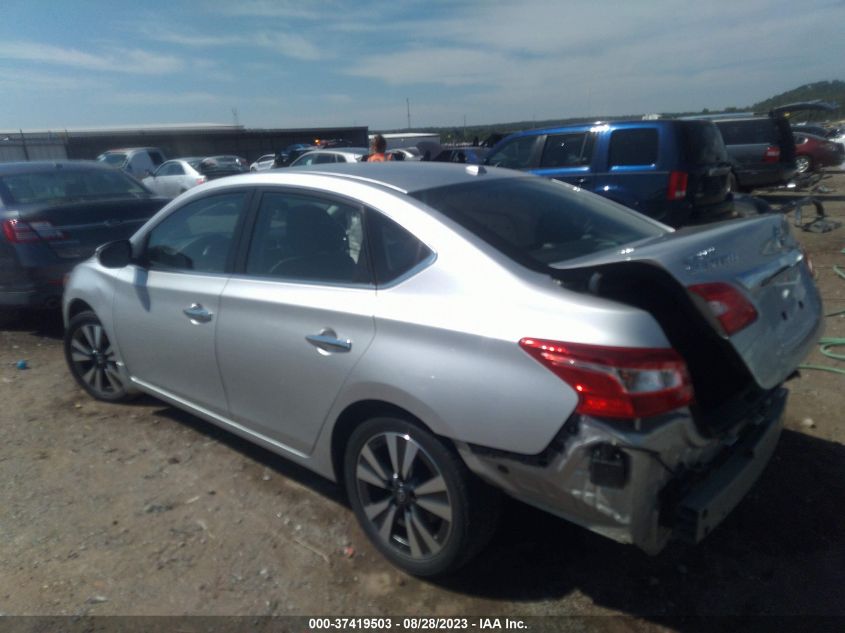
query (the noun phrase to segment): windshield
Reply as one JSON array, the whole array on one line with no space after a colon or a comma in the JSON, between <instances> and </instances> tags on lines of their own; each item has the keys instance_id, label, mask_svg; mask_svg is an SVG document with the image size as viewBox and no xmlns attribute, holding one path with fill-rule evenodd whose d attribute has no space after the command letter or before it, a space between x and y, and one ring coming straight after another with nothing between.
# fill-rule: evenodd
<instances>
[{"instance_id":1,"label":"windshield","mask_svg":"<svg viewBox=\"0 0 845 633\"><path fill-rule=\"evenodd\" d=\"M136 181L119 171L106 170L76 171L63 169L47 172L7 175L0 177L0 187L7 198L16 203L24 204L48 202L55 203L70 201L116 197L131 197L144 198L150 195L149 191Z\"/></svg>"},{"instance_id":2,"label":"windshield","mask_svg":"<svg viewBox=\"0 0 845 633\"><path fill-rule=\"evenodd\" d=\"M577 190L561 183L537 178L509 178L449 186L415 192L411 195L455 221L510 258L532 268L544 268L551 264L613 248L641 239L663 234L665 230L637 213L596 195Z\"/></svg>"}]
</instances>

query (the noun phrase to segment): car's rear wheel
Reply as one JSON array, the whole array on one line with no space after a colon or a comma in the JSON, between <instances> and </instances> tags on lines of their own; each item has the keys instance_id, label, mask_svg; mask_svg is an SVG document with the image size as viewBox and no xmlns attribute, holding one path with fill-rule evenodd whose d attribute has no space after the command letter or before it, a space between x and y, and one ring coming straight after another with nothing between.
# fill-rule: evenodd
<instances>
[{"instance_id":1,"label":"car's rear wheel","mask_svg":"<svg viewBox=\"0 0 845 633\"><path fill-rule=\"evenodd\" d=\"M128 395L121 379L117 364L115 352L102 324L93 312L85 311L73 317L70 321L64 337L64 350L67 363L73 376L80 386L94 398L112 402L126 399Z\"/></svg>"},{"instance_id":2,"label":"car's rear wheel","mask_svg":"<svg viewBox=\"0 0 845 633\"><path fill-rule=\"evenodd\" d=\"M796 166L798 173L807 173L812 171L813 165L812 158L808 156L804 155L797 155L796 158Z\"/></svg>"},{"instance_id":3,"label":"car's rear wheel","mask_svg":"<svg viewBox=\"0 0 845 633\"><path fill-rule=\"evenodd\" d=\"M354 431L347 445L344 464L345 483L351 505L366 535L391 562L411 574L430 577L455 571L481 550L495 531L500 503L499 494L475 477L452 448L420 426L399 418L382 417L367 420Z\"/></svg>"}]
</instances>

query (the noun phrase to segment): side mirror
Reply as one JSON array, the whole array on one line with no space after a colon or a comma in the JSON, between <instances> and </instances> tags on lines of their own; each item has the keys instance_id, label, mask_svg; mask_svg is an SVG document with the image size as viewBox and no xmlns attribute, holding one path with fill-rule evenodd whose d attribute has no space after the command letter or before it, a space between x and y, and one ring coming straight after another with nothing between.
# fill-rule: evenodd
<instances>
[{"instance_id":1,"label":"side mirror","mask_svg":"<svg viewBox=\"0 0 845 633\"><path fill-rule=\"evenodd\" d=\"M100 264L107 268L121 268L126 266L132 262L132 248L131 243L127 240L119 240L106 243L98 247L95 254Z\"/></svg>"}]
</instances>

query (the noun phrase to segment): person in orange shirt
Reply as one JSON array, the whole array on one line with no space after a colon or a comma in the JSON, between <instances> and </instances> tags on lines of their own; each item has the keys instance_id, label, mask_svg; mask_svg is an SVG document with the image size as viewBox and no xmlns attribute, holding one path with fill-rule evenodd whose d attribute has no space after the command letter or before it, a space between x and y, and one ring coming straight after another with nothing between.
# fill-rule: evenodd
<instances>
[{"instance_id":1,"label":"person in orange shirt","mask_svg":"<svg viewBox=\"0 0 845 633\"><path fill-rule=\"evenodd\" d=\"M367 162L384 162L390 160L390 156L386 154L386 139L380 134L376 134L373 138L371 145L371 153L367 159Z\"/></svg>"}]
</instances>

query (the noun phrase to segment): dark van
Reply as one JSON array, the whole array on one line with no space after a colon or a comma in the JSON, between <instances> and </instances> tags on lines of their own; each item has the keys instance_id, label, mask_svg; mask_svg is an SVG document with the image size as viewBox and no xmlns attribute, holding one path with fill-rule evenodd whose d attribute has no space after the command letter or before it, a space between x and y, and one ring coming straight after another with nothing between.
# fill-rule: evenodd
<instances>
[{"instance_id":1,"label":"dark van","mask_svg":"<svg viewBox=\"0 0 845 633\"><path fill-rule=\"evenodd\" d=\"M734 210L729 186L730 166L722 138L714 124L708 121L639 120L576 125L519 132L506 137L495 146L486 160L487 165L525 170L587 189L672 226L729 218Z\"/></svg>"}]
</instances>

